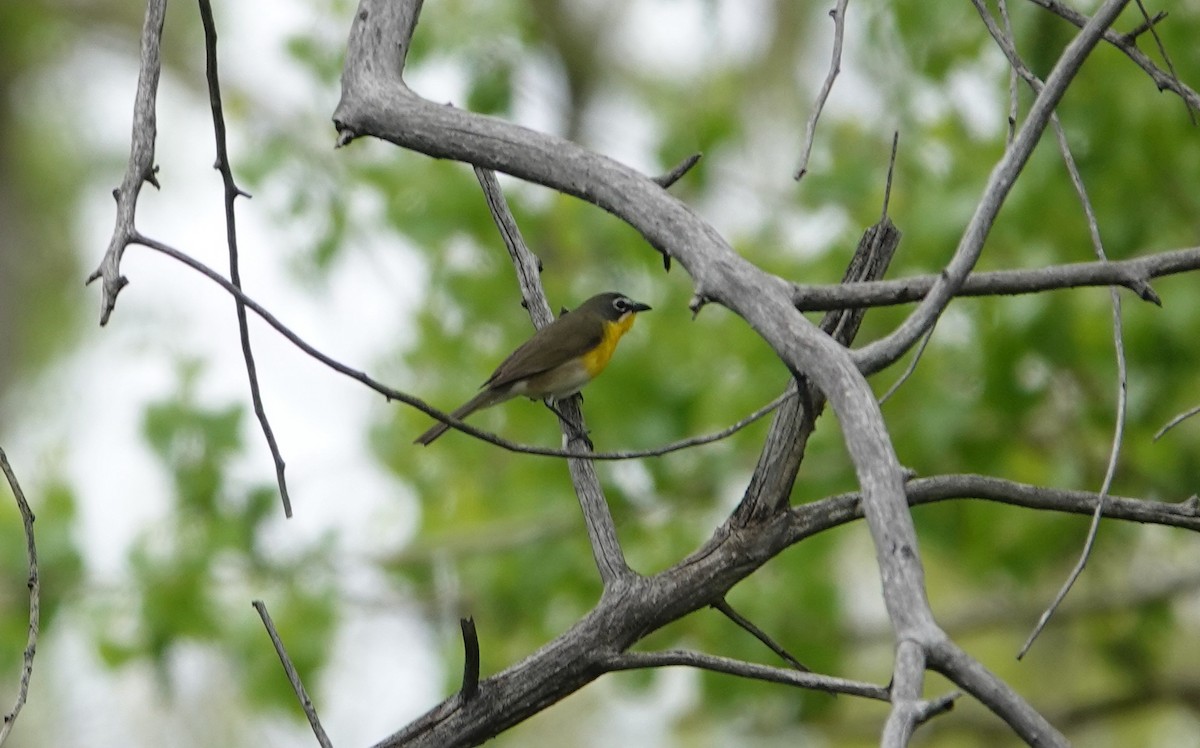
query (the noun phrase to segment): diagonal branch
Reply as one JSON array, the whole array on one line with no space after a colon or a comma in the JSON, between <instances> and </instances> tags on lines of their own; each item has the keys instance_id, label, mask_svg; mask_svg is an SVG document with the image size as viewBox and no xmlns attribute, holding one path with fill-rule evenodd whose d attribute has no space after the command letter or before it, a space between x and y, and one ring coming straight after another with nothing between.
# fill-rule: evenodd
<instances>
[{"instance_id":1,"label":"diagonal branch","mask_svg":"<svg viewBox=\"0 0 1200 748\"><path fill-rule=\"evenodd\" d=\"M601 662L601 666L607 671L615 671L673 666L685 666L747 678L777 683L833 693L852 695L882 701L890 701L889 689L886 687L792 669L760 665L730 658L683 650L668 650L656 652L629 652L613 656Z\"/></svg>"},{"instance_id":2,"label":"diagonal branch","mask_svg":"<svg viewBox=\"0 0 1200 748\"><path fill-rule=\"evenodd\" d=\"M324 748L332 748L332 745L318 717L315 706L312 702L292 661L277 631L264 602L260 600L253 600L252 605L259 614L275 649L295 694L299 701L319 744Z\"/></svg>"},{"instance_id":3,"label":"diagonal branch","mask_svg":"<svg viewBox=\"0 0 1200 748\"><path fill-rule=\"evenodd\" d=\"M0 746L5 743L27 699L40 630L40 580L37 553L33 526L35 517L4 451L0 447L0 470L4 475L15 498L22 521L26 543L26 553L28 568L27 586L29 590L29 611L27 638L15 701L10 711L4 715L0 731Z\"/></svg>"},{"instance_id":4,"label":"diagonal branch","mask_svg":"<svg viewBox=\"0 0 1200 748\"><path fill-rule=\"evenodd\" d=\"M1177 415L1170 420L1156 432L1152 438L1153 441L1157 441L1169 431L1184 421L1200 413L1200 406L1195 406Z\"/></svg>"},{"instance_id":5,"label":"diagonal branch","mask_svg":"<svg viewBox=\"0 0 1200 748\"><path fill-rule=\"evenodd\" d=\"M1136 0L1136 4L1143 17L1143 22L1126 36L1131 40L1148 30L1155 42L1159 52L1168 69L1170 77L1178 85L1181 84L1173 63L1157 30L1157 24L1166 17L1166 12L1162 12L1151 18L1145 7L1143 0ZM1197 124L1195 110L1185 98L1190 123L1194 126Z\"/></svg>"},{"instance_id":6,"label":"diagonal branch","mask_svg":"<svg viewBox=\"0 0 1200 748\"><path fill-rule=\"evenodd\" d=\"M837 5L829 13L834 23L834 37L829 70L818 95L806 125L799 164L793 178L798 181L804 177L808 170L808 164L815 138L817 123L840 70L845 24L845 15L849 0L838 0Z\"/></svg>"},{"instance_id":7,"label":"diagonal branch","mask_svg":"<svg viewBox=\"0 0 1200 748\"><path fill-rule=\"evenodd\" d=\"M1160 91L1169 90L1178 95L1184 102L1190 113L1200 108L1200 94L1182 83L1173 73L1164 72L1143 52L1136 46L1136 36L1131 34L1121 34L1109 29L1103 35L1104 40L1120 50L1147 73ZM1029 0L1034 3L1080 28L1088 22L1088 17L1056 0Z\"/></svg>"},{"instance_id":8,"label":"diagonal branch","mask_svg":"<svg viewBox=\"0 0 1200 748\"><path fill-rule=\"evenodd\" d=\"M794 378L788 385L787 393L803 394L796 402L781 409L773 420L752 479L730 521L739 525L770 520L787 504L809 439L814 431L825 404L824 394L801 378ZM842 283L878 280L886 274L901 239L901 233L887 215L898 144L898 133L894 138L884 190L880 220L863 233L843 275ZM827 311L820 323L819 328L847 349L854 342L866 309L843 309Z\"/></svg>"},{"instance_id":9,"label":"diagonal branch","mask_svg":"<svg viewBox=\"0 0 1200 748\"><path fill-rule=\"evenodd\" d=\"M120 263L125 249L137 234L135 223L136 206L142 185L146 181L158 188L154 163L156 134L156 98L161 69L161 41L167 0L149 0L147 7L141 37L141 56L132 127L130 155L125 175L121 184L113 193L117 203L117 216L113 234L99 266L87 279L88 284L102 277L102 291L100 325L106 324L114 308L118 294L128 281L120 272Z\"/></svg>"},{"instance_id":10,"label":"diagonal branch","mask_svg":"<svg viewBox=\"0 0 1200 748\"><path fill-rule=\"evenodd\" d=\"M792 379L785 394L802 394L796 400L781 407L773 421L751 481L731 519L734 523L742 526L769 520L787 504L809 439L824 408L826 400L822 392L800 379ZM885 215L881 221L864 232L844 275L843 282L850 283L881 278L886 271L899 244L901 233ZM821 320L820 328L842 345L848 347L854 340L866 310L859 308L829 311Z\"/></svg>"},{"instance_id":11,"label":"diagonal branch","mask_svg":"<svg viewBox=\"0 0 1200 748\"><path fill-rule=\"evenodd\" d=\"M737 625L752 635L782 659L798 670L805 672L811 672L811 670L800 662L784 648L759 627L739 613L723 597L711 606L716 609Z\"/></svg>"},{"instance_id":12,"label":"diagonal branch","mask_svg":"<svg viewBox=\"0 0 1200 748\"><path fill-rule=\"evenodd\" d=\"M224 188L224 209L231 284L242 289L239 264L235 203L237 197L249 195L236 186L229 161L217 58L217 33L210 0L199 0L200 13L205 35L206 73L216 149L215 167L221 175ZM292 509L285 476L285 464L263 404L255 362L250 342L246 308L243 302L235 297L235 302L240 341L248 379L253 409L273 459L285 516L291 519Z\"/></svg>"}]
</instances>

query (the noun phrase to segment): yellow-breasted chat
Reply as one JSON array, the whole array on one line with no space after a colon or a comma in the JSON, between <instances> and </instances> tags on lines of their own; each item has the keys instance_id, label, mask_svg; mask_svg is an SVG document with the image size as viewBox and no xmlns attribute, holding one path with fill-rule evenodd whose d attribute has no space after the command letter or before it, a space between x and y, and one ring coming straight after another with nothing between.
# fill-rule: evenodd
<instances>
[{"instance_id":1,"label":"yellow-breasted chat","mask_svg":"<svg viewBox=\"0 0 1200 748\"><path fill-rule=\"evenodd\" d=\"M574 310L564 314L538 331L504 360L484 383L481 392L450 414L461 420L475 412L501 403L518 396L540 399L560 400L575 394L605 369L620 339L631 327L637 314L652 308L615 291L595 295ZM450 428L445 423L438 423L418 437L414 443L427 445Z\"/></svg>"}]
</instances>

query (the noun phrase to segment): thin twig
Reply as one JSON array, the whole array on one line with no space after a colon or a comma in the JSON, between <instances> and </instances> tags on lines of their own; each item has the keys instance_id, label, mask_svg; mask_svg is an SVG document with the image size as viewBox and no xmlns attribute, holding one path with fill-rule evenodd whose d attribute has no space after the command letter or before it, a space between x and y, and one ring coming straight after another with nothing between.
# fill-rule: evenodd
<instances>
[{"instance_id":1,"label":"thin twig","mask_svg":"<svg viewBox=\"0 0 1200 748\"><path fill-rule=\"evenodd\" d=\"M1104 33L1103 39L1124 53L1148 74L1160 90L1170 90L1182 98L1190 113L1200 107L1200 94L1183 83L1172 73L1165 72L1158 68L1150 58L1136 46L1135 41L1108 28ZM1081 28L1090 20L1087 16L1056 0L1030 0L1035 4L1057 15L1067 21Z\"/></svg>"},{"instance_id":2,"label":"thin twig","mask_svg":"<svg viewBox=\"0 0 1200 748\"><path fill-rule=\"evenodd\" d=\"M1145 8L1141 7L1144 21L1123 35L1126 39L1133 42L1141 35L1166 19L1169 14L1165 11L1160 11L1152 17L1147 17Z\"/></svg>"},{"instance_id":3,"label":"thin twig","mask_svg":"<svg viewBox=\"0 0 1200 748\"><path fill-rule=\"evenodd\" d=\"M464 645L464 655L463 678L460 693L463 701L469 701L478 694L480 673L480 650L478 637L473 617L460 618L460 624Z\"/></svg>"},{"instance_id":4,"label":"thin twig","mask_svg":"<svg viewBox=\"0 0 1200 748\"><path fill-rule=\"evenodd\" d=\"M1055 599L1045 611L1018 654L1018 659L1023 657L1050 619L1084 569L1094 546L1107 495L1114 477L1123 439L1127 408L1127 369L1121 321L1121 299L1116 287L1110 287L1115 355L1117 362L1117 411L1111 450L1105 475L1099 497L1080 557ZM1054 112L1051 116L1051 123L1059 150L1083 210L1094 252L1102 263L1107 259L1095 211L1071 151L1069 142L1059 117ZM1012 43L1011 37L996 25L981 0L972 1L993 38L1009 60L1011 69L1028 83L1036 94L1041 94L1044 84L1023 62Z\"/></svg>"},{"instance_id":5,"label":"thin twig","mask_svg":"<svg viewBox=\"0 0 1200 748\"><path fill-rule=\"evenodd\" d=\"M890 216L888 215L895 167L898 151L899 130L894 130L892 144L889 160L882 206L880 221L881 223Z\"/></svg>"},{"instance_id":6,"label":"thin twig","mask_svg":"<svg viewBox=\"0 0 1200 748\"><path fill-rule=\"evenodd\" d=\"M1115 287L1109 287L1112 312L1114 345L1117 368L1117 410L1110 453L1097 504L1080 557L1055 599L1045 612L1018 653L1018 660L1023 657L1080 576L1089 559L1096 540L1105 502L1114 477L1121 449L1127 415L1127 364L1123 339L1122 308L1120 295ZM1055 115L1053 122L1059 148L1084 211L1095 253L1100 261L1107 260L1094 209L1080 175L1061 124Z\"/></svg>"},{"instance_id":7,"label":"thin twig","mask_svg":"<svg viewBox=\"0 0 1200 748\"><path fill-rule=\"evenodd\" d=\"M688 448L721 440L746 427L772 411L794 393L785 393L726 429L706 435L688 438L650 449L603 452L587 452L579 450L547 448L519 444L478 428L428 404L419 398L388 386L361 371L351 368L315 348L279 320L274 315L219 274L196 259L168 245L145 236L136 236L132 243L152 249L180 262L201 274L244 303L246 307L303 352L334 371L359 382L390 400L402 402L469 435L509 451L539 456L563 458L584 457L591 460L616 461L660 456Z\"/></svg>"},{"instance_id":8,"label":"thin twig","mask_svg":"<svg viewBox=\"0 0 1200 748\"><path fill-rule=\"evenodd\" d=\"M1200 413L1200 404L1174 417L1155 433L1151 440L1156 441L1170 430L1185 420Z\"/></svg>"},{"instance_id":9,"label":"thin twig","mask_svg":"<svg viewBox=\"0 0 1200 748\"><path fill-rule=\"evenodd\" d=\"M15 703L9 712L4 715L0 731L0 746L5 743L21 710L26 702L40 630L40 581L36 546L33 526L35 518L4 451L0 447L0 469L4 474L12 491L21 515L26 542L26 550L28 569L27 586L29 590L29 619L27 633L27 641L23 654L23 663Z\"/></svg>"},{"instance_id":10,"label":"thin twig","mask_svg":"<svg viewBox=\"0 0 1200 748\"><path fill-rule=\"evenodd\" d=\"M321 724L315 708L304 687L299 675L286 651L284 645L277 632L264 602L260 600L255 600L251 603L260 616L284 668L286 674L319 743L324 748L331 748L332 744Z\"/></svg>"},{"instance_id":11,"label":"thin twig","mask_svg":"<svg viewBox=\"0 0 1200 748\"><path fill-rule=\"evenodd\" d=\"M1135 0L1145 22L1128 35L1130 39L1135 39L1138 34L1142 33L1144 28L1149 30L1166 65L1171 78L1175 81L1176 85L1181 85L1173 63L1157 30L1157 23L1165 17L1166 13L1161 13L1151 18L1142 0ZM1194 127L1197 123L1194 107L1185 99L1190 122Z\"/></svg>"},{"instance_id":12,"label":"thin twig","mask_svg":"<svg viewBox=\"0 0 1200 748\"><path fill-rule=\"evenodd\" d=\"M922 356L934 333L934 329L932 327L921 340L909 363L904 372L900 376L879 399L880 406L886 403L913 374Z\"/></svg>"},{"instance_id":13,"label":"thin twig","mask_svg":"<svg viewBox=\"0 0 1200 748\"><path fill-rule=\"evenodd\" d=\"M683 650L667 650L656 652L627 652L612 656L600 663L605 671L614 671L677 666L691 667L753 679L789 685L832 693L839 693L883 701L890 701L890 694L888 688L867 683L784 668L760 665L730 658Z\"/></svg>"},{"instance_id":14,"label":"thin twig","mask_svg":"<svg viewBox=\"0 0 1200 748\"><path fill-rule=\"evenodd\" d=\"M815 138L816 126L840 69L845 23L845 13L849 0L838 0L836 7L828 13L834 22L834 39L830 67L806 125L805 134L802 144L801 157L794 179L798 181L807 173L809 160Z\"/></svg>"},{"instance_id":15,"label":"thin twig","mask_svg":"<svg viewBox=\"0 0 1200 748\"><path fill-rule=\"evenodd\" d=\"M206 73L216 147L215 167L221 175L224 187L224 208L231 283L238 288L242 288L239 265L235 204L236 197L249 195L236 186L229 161L217 58L217 33L210 0L199 0L200 13L205 35ZM272 456L285 517L292 518L292 509L285 474L285 463L263 405L255 361L250 342L246 309L242 301L234 299L240 340L250 391L253 409Z\"/></svg>"},{"instance_id":16,"label":"thin twig","mask_svg":"<svg viewBox=\"0 0 1200 748\"><path fill-rule=\"evenodd\" d=\"M1011 147L1016 133L1016 127L1019 111L1019 85L1018 74L1015 68L1010 66L1009 75L1009 111L1007 121L1006 147ZM1003 25L1003 36L1007 43L1015 49L1015 38L1010 17L1008 11L1006 0L998 0L998 9Z\"/></svg>"},{"instance_id":17,"label":"thin twig","mask_svg":"<svg viewBox=\"0 0 1200 748\"><path fill-rule=\"evenodd\" d=\"M1045 610L1017 655L1017 659L1022 659L1060 605L1084 569L1094 547L1100 523L1116 469L1124 432L1127 408L1127 370L1123 342L1123 327L1121 319L1121 303L1114 290L1113 309L1113 332L1117 354L1118 384L1118 402L1116 423L1106 471L1086 539L1078 561L1049 607Z\"/></svg>"},{"instance_id":18,"label":"thin twig","mask_svg":"<svg viewBox=\"0 0 1200 748\"><path fill-rule=\"evenodd\" d=\"M683 160L668 172L662 175L653 178L653 181L665 189L670 187L695 166L702 159L702 154L698 152L692 154Z\"/></svg>"},{"instance_id":19,"label":"thin twig","mask_svg":"<svg viewBox=\"0 0 1200 748\"><path fill-rule=\"evenodd\" d=\"M711 606L717 610L757 639L777 655L798 670L805 672L813 671L799 661L760 628L752 622L733 609L726 599L723 597Z\"/></svg>"}]
</instances>

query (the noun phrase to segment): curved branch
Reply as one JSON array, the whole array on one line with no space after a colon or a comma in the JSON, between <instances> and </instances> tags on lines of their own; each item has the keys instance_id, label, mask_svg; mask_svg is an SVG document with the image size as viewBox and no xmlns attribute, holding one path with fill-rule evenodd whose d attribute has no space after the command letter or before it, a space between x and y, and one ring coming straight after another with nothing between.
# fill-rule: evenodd
<instances>
[{"instance_id":1,"label":"curved branch","mask_svg":"<svg viewBox=\"0 0 1200 748\"><path fill-rule=\"evenodd\" d=\"M40 581L36 546L33 527L35 518L4 451L0 447L0 467L12 491L21 516L26 542L26 552L29 571L27 582L29 593L29 614L26 646L23 653L23 662L15 701L11 710L4 715L0 731L0 745L4 744L26 701L33 668L33 662L38 643L40 622Z\"/></svg>"}]
</instances>

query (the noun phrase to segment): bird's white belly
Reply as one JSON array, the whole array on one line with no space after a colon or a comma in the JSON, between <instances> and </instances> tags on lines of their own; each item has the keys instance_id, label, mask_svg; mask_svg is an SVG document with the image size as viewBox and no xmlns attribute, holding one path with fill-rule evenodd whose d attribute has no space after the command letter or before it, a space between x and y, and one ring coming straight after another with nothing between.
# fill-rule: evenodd
<instances>
[{"instance_id":1,"label":"bird's white belly","mask_svg":"<svg viewBox=\"0 0 1200 748\"><path fill-rule=\"evenodd\" d=\"M543 373L516 383L509 392L513 395L520 395L535 399L550 397L558 401L576 393L591 380L590 374L581 361L574 361Z\"/></svg>"}]
</instances>

